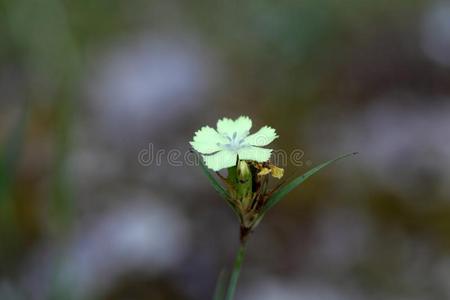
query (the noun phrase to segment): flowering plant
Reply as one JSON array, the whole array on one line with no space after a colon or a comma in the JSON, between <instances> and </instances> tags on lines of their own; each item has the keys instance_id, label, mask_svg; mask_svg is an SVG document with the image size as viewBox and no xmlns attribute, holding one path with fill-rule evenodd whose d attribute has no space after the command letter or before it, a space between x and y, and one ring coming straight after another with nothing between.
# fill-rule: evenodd
<instances>
[{"instance_id":1,"label":"flowering plant","mask_svg":"<svg viewBox=\"0 0 450 300\"><path fill-rule=\"evenodd\" d=\"M248 236L259 223L267 212L271 208L281 200L292 190L318 171L336 161L357 153L348 154L325 162L313 168L302 175L287 183L281 181L273 188L269 188L269 181L272 176L278 180L283 177L284 170L271 163L270 158L273 149L262 148L278 138L275 129L265 125L255 133L250 134L252 123L251 119L245 116L241 116L235 120L223 118L217 122L217 130L206 125L196 132L190 144L202 156L203 161L200 165L213 187L226 201L238 217L240 225L240 245L226 294L218 292L215 299L219 300L224 298L229 300L233 298L243 259ZM223 169L228 169L226 177L218 172ZM209 170L216 172L217 178ZM222 180L222 185L217 179Z\"/></svg>"}]
</instances>

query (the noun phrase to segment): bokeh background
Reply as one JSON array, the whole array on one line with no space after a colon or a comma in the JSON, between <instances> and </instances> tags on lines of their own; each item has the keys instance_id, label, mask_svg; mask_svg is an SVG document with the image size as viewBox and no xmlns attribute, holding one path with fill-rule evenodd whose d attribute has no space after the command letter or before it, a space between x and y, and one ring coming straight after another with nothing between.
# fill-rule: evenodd
<instances>
[{"instance_id":1,"label":"bokeh background","mask_svg":"<svg viewBox=\"0 0 450 300\"><path fill-rule=\"evenodd\" d=\"M198 167L168 162L168 151L172 149L185 153L195 130L206 124L213 126L219 117L249 115L256 126L272 125L281 137L273 144L276 149L303 151L302 166L286 166L287 175L303 171L320 162L348 152L359 151L359 156L336 164L301 186L270 212L252 236L236 299L265 300L450 299L450 2L442 0L368 0L238 1L0 0L0 300L81 299L211 299L218 274L225 267L230 267L238 242L238 226L232 212L210 186ZM142 165L137 158L145 148L153 159ZM164 151L159 162L155 159L156 151Z\"/></svg>"}]
</instances>

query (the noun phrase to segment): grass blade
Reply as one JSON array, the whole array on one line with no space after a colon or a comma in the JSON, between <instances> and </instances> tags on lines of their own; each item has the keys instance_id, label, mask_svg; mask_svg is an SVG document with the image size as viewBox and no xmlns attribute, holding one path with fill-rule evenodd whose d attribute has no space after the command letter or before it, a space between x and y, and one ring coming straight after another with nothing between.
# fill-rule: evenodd
<instances>
[{"instance_id":1,"label":"grass blade","mask_svg":"<svg viewBox=\"0 0 450 300\"><path fill-rule=\"evenodd\" d=\"M246 245L245 243L241 243L237 254L235 260L233 269L228 287L225 300L233 300L237 285L240 273L244 259L245 255Z\"/></svg>"},{"instance_id":2,"label":"grass blade","mask_svg":"<svg viewBox=\"0 0 450 300\"><path fill-rule=\"evenodd\" d=\"M230 198L229 194L228 193L223 187L216 179L211 173L202 161L200 157L199 162L201 167L204 174L205 174L215 190L224 198L228 201Z\"/></svg>"},{"instance_id":3,"label":"grass blade","mask_svg":"<svg viewBox=\"0 0 450 300\"><path fill-rule=\"evenodd\" d=\"M26 103L13 127L0 147L0 240L10 241L3 245L2 250L6 250L2 253L12 253L18 249L23 241L23 237L21 234L19 221L17 217L16 204L14 201L14 195L13 191L16 184L16 177L23 149L26 129L28 122L28 111Z\"/></svg>"},{"instance_id":4,"label":"grass blade","mask_svg":"<svg viewBox=\"0 0 450 300\"><path fill-rule=\"evenodd\" d=\"M0 204L2 200L7 198L14 179L23 144L25 129L27 122L28 112L27 107L25 107L10 134L7 138L5 142L1 147L0 152Z\"/></svg>"},{"instance_id":5,"label":"grass blade","mask_svg":"<svg viewBox=\"0 0 450 300\"><path fill-rule=\"evenodd\" d=\"M226 285L226 272L223 270L222 270L219 275L216 285L214 295L213 300L223 300L225 299Z\"/></svg>"},{"instance_id":6,"label":"grass blade","mask_svg":"<svg viewBox=\"0 0 450 300\"><path fill-rule=\"evenodd\" d=\"M346 154L341 156L334 159L329 160L315 167L308 171L304 174L296 178L274 193L269 199L263 211L262 216L271 208L283 199L287 194L305 181L310 177L315 174L319 171L333 163L345 158L358 154L355 151L354 153Z\"/></svg>"},{"instance_id":7,"label":"grass blade","mask_svg":"<svg viewBox=\"0 0 450 300\"><path fill-rule=\"evenodd\" d=\"M227 191L216 179L205 165L200 157L199 158L199 163L201 167L203 172L206 176L215 190L219 193L220 196L226 200L226 202L230 207L239 219L240 217L238 211L233 202L231 197Z\"/></svg>"}]
</instances>

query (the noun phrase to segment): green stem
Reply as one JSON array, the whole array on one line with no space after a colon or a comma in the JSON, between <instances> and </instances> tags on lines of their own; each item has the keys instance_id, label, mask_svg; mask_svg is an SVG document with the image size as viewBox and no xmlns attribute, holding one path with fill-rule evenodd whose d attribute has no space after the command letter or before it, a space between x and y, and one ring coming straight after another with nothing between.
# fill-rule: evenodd
<instances>
[{"instance_id":1,"label":"green stem","mask_svg":"<svg viewBox=\"0 0 450 300\"><path fill-rule=\"evenodd\" d=\"M234 265L229 284L227 291L226 300L233 300L237 284L239 277L240 272L244 258L246 246L246 242L245 241L241 241L240 246L235 259Z\"/></svg>"}]
</instances>

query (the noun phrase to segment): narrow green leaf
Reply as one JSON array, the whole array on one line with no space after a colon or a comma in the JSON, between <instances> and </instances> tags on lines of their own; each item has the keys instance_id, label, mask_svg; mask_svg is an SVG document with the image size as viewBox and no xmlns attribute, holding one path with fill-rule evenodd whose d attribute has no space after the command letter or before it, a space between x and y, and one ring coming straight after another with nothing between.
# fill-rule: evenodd
<instances>
[{"instance_id":1,"label":"narrow green leaf","mask_svg":"<svg viewBox=\"0 0 450 300\"><path fill-rule=\"evenodd\" d=\"M1 142L0 149L0 240L10 237L19 236L20 232L20 225L15 215L15 206L12 192L15 184L17 170L21 157L25 135L26 128L28 121L28 111L26 103L18 118L10 131L4 141ZM12 239L10 243L5 245L7 251L11 250L16 248L22 239Z\"/></svg>"},{"instance_id":2,"label":"narrow green leaf","mask_svg":"<svg viewBox=\"0 0 450 300\"><path fill-rule=\"evenodd\" d=\"M310 177L322 169L337 161L357 154L357 152L346 154L341 156L334 159L329 160L315 167L308 171L304 174L296 178L273 194L269 199L261 215L262 216L271 208L283 199L288 193L308 179Z\"/></svg>"},{"instance_id":3,"label":"narrow green leaf","mask_svg":"<svg viewBox=\"0 0 450 300\"><path fill-rule=\"evenodd\" d=\"M236 256L229 284L227 289L226 296L225 300L233 300L237 285L242 266L244 260L246 247L246 244L241 242L238 252Z\"/></svg>"},{"instance_id":4,"label":"narrow green leaf","mask_svg":"<svg viewBox=\"0 0 450 300\"><path fill-rule=\"evenodd\" d=\"M0 202L8 197L9 192L15 176L17 165L19 161L23 143L25 129L27 121L28 113L27 107L25 107L22 112L14 127L4 143L1 147L0 152Z\"/></svg>"},{"instance_id":5,"label":"narrow green leaf","mask_svg":"<svg viewBox=\"0 0 450 300\"><path fill-rule=\"evenodd\" d=\"M219 193L220 196L226 200L226 202L230 207L239 219L240 219L240 217L237 209L234 204L230 195L216 179L211 173L204 163L203 162L199 156L199 163L201 167L203 172L206 176L215 190Z\"/></svg>"},{"instance_id":6,"label":"narrow green leaf","mask_svg":"<svg viewBox=\"0 0 450 300\"><path fill-rule=\"evenodd\" d=\"M227 200L231 199L228 193L220 184L214 177L202 161L201 158L199 158L199 162L202 169L202 170L207 177L210 182L215 190L224 198Z\"/></svg>"},{"instance_id":7,"label":"narrow green leaf","mask_svg":"<svg viewBox=\"0 0 450 300\"><path fill-rule=\"evenodd\" d=\"M219 275L218 280L217 279L214 295L213 300L223 300L225 299L226 287L226 272L223 270L222 270Z\"/></svg>"}]
</instances>

